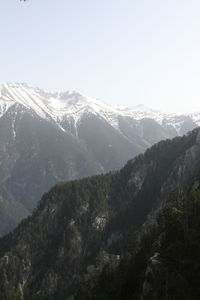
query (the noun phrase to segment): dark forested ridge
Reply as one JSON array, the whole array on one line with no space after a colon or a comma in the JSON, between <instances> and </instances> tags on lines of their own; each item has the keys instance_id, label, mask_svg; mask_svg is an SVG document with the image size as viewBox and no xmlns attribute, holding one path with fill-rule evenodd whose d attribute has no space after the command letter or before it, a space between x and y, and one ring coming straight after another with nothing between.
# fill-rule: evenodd
<instances>
[{"instance_id":1,"label":"dark forested ridge","mask_svg":"<svg viewBox=\"0 0 200 300\"><path fill-rule=\"evenodd\" d=\"M130 161L118 172L95 176L77 181L59 183L44 195L33 215L22 222L14 231L0 240L0 300L23 299L38 299L42 300L53 299L59 300L72 299L170 299L198 299L198 287L192 285L192 270L194 262L193 257L198 259L198 253L194 251L194 256L188 261L189 253L193 253L193 241L198 250L198 218L200 150L199 130L195 130L188 135L158 143L141 155ZM183 294L191 298L179 298L178 288L184 281L188 291ZM176 262L178 249L182 249L183 266L181 261ZM145 222L145 227L139 235L135 236ZM177 289L173 285L172 277L178 282ZM175 264L169 265L174 256ZM186 277L187 266L190 271ZM193 219L195 224L190 224Z\"/></svg>"},{"instance_id":2,"label":"dark forested ridge","mask_svg":"<svg viewBox=\"0 0 200 300\"><path fill-rule=\"evenodd\" d=\"M194 188L184 197L179 189L170 194L166 207L162 209L153 225L149 225L132 240L126 250L122 254L120 258L114 255L102 251L97 257L95 263L87 268L87 270L77 285L77 289L74 293L73 300L127 300L131 299L138 300L168 299L173 300L198 300L200 297L200 289L199 285L200 277L200 235L199 231L200 225L200 190L199 185Z\"/></svg>"}]
</instances>

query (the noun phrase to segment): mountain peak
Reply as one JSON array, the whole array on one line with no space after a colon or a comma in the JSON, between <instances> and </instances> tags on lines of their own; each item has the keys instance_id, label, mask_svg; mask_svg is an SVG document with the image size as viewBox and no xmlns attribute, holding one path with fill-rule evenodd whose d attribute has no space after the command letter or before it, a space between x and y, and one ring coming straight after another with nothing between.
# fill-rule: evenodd
<instances>
[{"instance_id":1,"label":"mountain peak","mask_svg":"<svg viewBox=\"0 0 200 300\"><path fill-rule=\"evenodd\" d=\"M39 88L34 88L29 86L25 83L2 83L0 86L0 116L6 113L9 108L17 103L36 113L40 118L54 120L60 128L63 120L73 120L75 124L85 115L92 114L104 119L107 122L114 128L118 129L118 121L119 117L127 118L128 117L139 121L143 119L153 119L161 125L172 127L178 132L182 125L183 121L183 115L173 114L168 114L155 110L149 108L142 104L131 107L116 106L107 104L98 99L89 97L76 91L56 92L54 93L46 92ZM188 115L188 117L198 125L200 124L200 114L198 113Z\"/></svg>"},{"instance_id":2,"label":"mountain peak","mask_svg":"<svg viewBox=\"0 0 200 300\"><path fill-rule=\"evenodd\" d=\"M136 110L143 111L148 111L152 109L150 109L143 104L141 104L131 107Z\"/></svg>"}]
</instances>

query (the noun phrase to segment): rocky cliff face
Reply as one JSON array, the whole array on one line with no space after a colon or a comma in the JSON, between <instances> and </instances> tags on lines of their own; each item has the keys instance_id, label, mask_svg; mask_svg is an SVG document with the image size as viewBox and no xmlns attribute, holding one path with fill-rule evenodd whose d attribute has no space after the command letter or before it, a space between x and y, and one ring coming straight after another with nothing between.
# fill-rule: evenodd
<instances>
[{"instance_id":1,"label":"rocky cliff face","mask_svg":"<svg viewBox=\"0 0 200 300\"><path fill-rule=\"evenodd\" d=\"M86 271L87 267L93 263L100 251L104 250L114 255L120 255L133 233L137 230L165 203L168 193L176 187L186 191L195 181L199 174L200 158L199 130L195 130L186 136L158 143L141 155L130 161L118 172L96 176L78 181L64 182L57 185L44 195L37 209L32 216L22 222L15 231L0 240L0 291L1 299L12 300L14 296L20 293L27 299L64 299L72 293L74 285L77 281L79 276Z\"/></svg>"}]
</instances>

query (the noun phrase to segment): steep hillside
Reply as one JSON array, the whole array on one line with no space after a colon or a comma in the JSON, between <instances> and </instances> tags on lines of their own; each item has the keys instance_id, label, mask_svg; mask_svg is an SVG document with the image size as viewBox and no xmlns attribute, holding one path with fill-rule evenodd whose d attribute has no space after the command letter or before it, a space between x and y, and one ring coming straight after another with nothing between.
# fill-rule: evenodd
<instances>
[{"instance_id":1,"label":"steep hillside","mask_svg":"<svg viewBox=\"0 0 200 300\"><path fill-rule=\"evenodd\" d=\"M110 300L163 300L167 299L174 300L198 300L200 297L200 289L199 285L200 275L200 240L199 236L200 216L200 194L199 181L196 181L195 186L185 195L178 189L171 192L167 200L166 206L161 210L154 223L147 226L131 240L126 250L120 257L103 251L98 255L94 264L89 266L86 272L77 283L74 293L74 297L70 298L76 300L101 300L105 299Z\"/></svg>"},{"instance_id":2,"label":"steep hillside","mask_svg":"<svg viewBox=\"0 0 200 300\"><path fill-rule=\"evenodd\" d=\"M0 244L0 287L1 299L5 300L18 299L51 299L62 300L73 294L77 290L76 286L80 279L95 262L102 251L105 251L115 259L122 255L127 245L134 234L146 221L151 222L156 219L158 210L165 205L170 191L179 188L184 195L199 178L200 156L200 132L196 130L185 136L158 143L141 155L130 161L119 172L96 176L78 181L64 182L57 185L44 195L37 209L32 216L22 222L14 232L1 239Z\"/></svg>"}]
</instances>

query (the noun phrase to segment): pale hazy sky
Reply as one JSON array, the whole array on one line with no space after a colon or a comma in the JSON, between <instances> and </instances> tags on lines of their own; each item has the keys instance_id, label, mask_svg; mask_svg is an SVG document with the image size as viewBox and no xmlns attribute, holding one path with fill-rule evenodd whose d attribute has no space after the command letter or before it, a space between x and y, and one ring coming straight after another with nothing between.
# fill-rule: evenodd
<instances>
[{"instance_id":1,"label":"pale hazy sky","mask_svg":"<svg viewBox=\"0 0 200 300\"><path fill-rule=\"evenodd\" d=\"M0 0L0 82L26 82L30 85L50 90L76 90L89 96L96 97L110 103L130 106L142 103L150 107L162 110L189 111L196 109L200 110L200 0L29 0L25 2L17 0Z\"/></svg>"}]
</instances>

